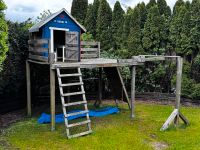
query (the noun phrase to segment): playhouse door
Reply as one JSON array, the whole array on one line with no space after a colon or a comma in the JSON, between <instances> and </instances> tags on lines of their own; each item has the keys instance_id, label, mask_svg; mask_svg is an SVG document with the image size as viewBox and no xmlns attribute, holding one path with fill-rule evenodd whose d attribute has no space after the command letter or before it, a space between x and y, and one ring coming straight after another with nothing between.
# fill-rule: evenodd
<instances>
[{"instance_id":1,"label":"playhouse door","mask_svg":"<svg viewBox=\"0 0 200 150\"><path fill-rule=\"evenodd\" d=\"M78 32L66 32L66 60L69 61L78 61L79 59L79 39Z\"/></svg>"}]
</instances>

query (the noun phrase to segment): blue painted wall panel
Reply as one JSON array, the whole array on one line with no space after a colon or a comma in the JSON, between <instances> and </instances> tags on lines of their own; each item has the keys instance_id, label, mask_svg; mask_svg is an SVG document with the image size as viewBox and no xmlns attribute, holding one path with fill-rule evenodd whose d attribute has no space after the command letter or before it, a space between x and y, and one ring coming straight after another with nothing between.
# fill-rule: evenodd
<instances>
[{"instance_id":1,"label":"blue painted wall panel","mask_svg":"<svg viewBox=\"0 0 200 150\"><path fill-rule=\"evenodd\" d=\"M50 21L42 27L43 35L42 33L42 38L49 39L50 39L50 32L49 27L64 28L69 29L69 31L75 31L80 33L81 30L79 26L64 12L62 13Z\"/></svg>"},{"instance_id":2,"label":"blue painted wall panel","mask_svg":"<svg viewBox=\"0 0 200 150\"><path fill-rule=\"evenodd\" d=\"M42 38L45 39L49 39L50 41L50 29L48 28L52 27L61 28L69 29L69 31L74 31L79 33L78 38L79 36L79 40L80 38L81 33L81 29L68 15L64 12L63 12L57 16L42 27ZM80 40L79 41L79 57L80 55ZM45 48L48 48L48 45L44 45Z\"/></svg>"}]
</instances>

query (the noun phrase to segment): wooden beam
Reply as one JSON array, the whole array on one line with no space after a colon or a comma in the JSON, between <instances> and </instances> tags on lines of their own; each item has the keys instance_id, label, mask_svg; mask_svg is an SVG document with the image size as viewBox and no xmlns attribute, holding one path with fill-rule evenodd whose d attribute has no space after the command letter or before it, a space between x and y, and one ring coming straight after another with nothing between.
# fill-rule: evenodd
<instances>
[{"instance_id":1,"label":"wooden beam","mask_svg":"<svg viewBox=\"0 0 200 150\"><path fill-rule=\"evenodd\" d=\"M33 63L43 65L49 65L49 63L47 62L42 62L34 60L29 59L26 61Z\"/></svg>"},{"instance_id":2,"label":"wooden beam","mask_svg":"<svg viewBox=\"0 0 200 150\"><path fill-rule=\"evenodd\" d=\"M122 85L122 90L123 92L121 93L124 93L124 97L127 97L124 99L126 99L130 110L131 108L130 100L128 94L128 93L125 86L122 76L120 72L119 67L116 67L117 69L118 74L120 79L120 81Z\"/></svg>"},{"instance_id":3,"label":"wooden beam","mask_svg":"<svg viewBox=\"0 0 200 150\"><path fill-rule=\"evenodd\" d=\"M179 116L186 125L189 125L189 122L187 118L180 112L179 111Z\"/></svg>"},{"instance_id":4,"label":"wooden beam","mask_svg":"<svg viewBox=\"0 0 200 150\"><path fill-rule=\"evenodd\" d=\"M102 57L101 56L101 46L99 41L98 43L98 58Z\"/></svg>"},{"instance_id":5,"label":"wooden beam","mask_svg":"<svg viewBox=\"0 0 200 150\"><path fill-rule=\"evenodd\" d=\"M176 87L176 101L175 108L179 110L177 111L181 111L178 109L180 109L180 105L181 93L181 85L182 75L182 71L183 59L180 57L178 57L177 60L177 72ZM176 118L175 120L175 124L178 125L179 121L179 113L178 113Z\"/></svg>"},{"instance_id":6,"label":"wooden beam","mask_svg":"<svg viewBox=\"0 0 200 150\"><path fill-rule=\"evenodd\" d=\"M29 45L40 46L44 44L48 44L48 40L46 39L35 39L33 40L29 40L28 43Z\"/></svg>"},{"instance_id":7,"label":"wooden beam","mask_svg":"<svg viewBox=\"0 0 200 150\"><path fill-rule=\"evenodd\" d=\"M173 121L177 116L179 112L179 110L178 109L174 109L174 110L171 114L163 125L161 129L159 130L162 131L166 130Z\"/></svg>"},{"instance_id":8,"label":"wooden beam","mask_svg":"<svg viewBox=\"0 0 200 150\"><path fill-rule=\"evenodd\" d=\"M185 116L180 112L180 108L181 92L181 87L182 73L183 63L183 59L180 57L173 57L177 59L177 71L176 88L176 102L174 111L172 113L166 121L160 130L162 131L166 130L173 121L174 121L175 125L177 126L179 123L179 118L183 120L182 121L187 125L189 124L189 122Z\"/></svg>"},{"instance_id":9,"label":"wooden beam","mask_svg":"<svg viewBox=\"0 0 200 150\"><path fill-rule=\"evenodd\" d=\"M180 104L181 92L181 86L182 74L182 70L183 60L180 56L178 59L177 57L177 72L176 87L176 109L179 109L180 108Z\"/></svg>"},{"instance_id":10,"label":"wooden beam","mask_svg":"<svg viewBox=\"0 0 200 150\"><path fill-rule=\"evenodd\" d=\"M82 54L81 53L81 58L88 59L94 58L98 58L98 54L94 53L90 54L84 54L86 53Z\"/></svg>"},{"instance_id":11,"label":"wooden beam","mask_svg":"<svg viewBox=\"0 0 200 150\"><path fill-rule=\"evenodd\" d=\"M54 70L50 68L50 99L51 113L51 131L54 131L55 129L55 70Z\"/></svg>"},{"instance_id":12,"label":"wooden beam","mask_svg":"<svg viewBox=\"0 0 200 150\"><path fill-rule=\"evenodd\" d=\"M165 59L166 58L161 56L157 56L155 57L145 58L146 63L148 61L164 61Z\"/></svg>"},{"instance_id":13,"label":"wooden beam","mask_svg":"<svg viewBox=\"0 0 200 150\"><path fill-rule=\"evenodd\" d=\"M98 44L98 42L86 41L81 41L81 45L86 46L97 46Z\"/></svg>"},{"instance_id":14,"label":"wooden beam","mask_svg":"<svg viewBox=\"0 0 200 150\"><path fill-rule=\"evenodd\" d=\"M99 76L98 80L99 78L98 83L98 99L95 101L94 106L96 107L100 107L100 106L102 102L102 68L99 68Z\"/></svg>"},{"instance_id":15,"label":"wooden beam","mask_svg":"<svg viewBox=\"0 0 200 150\"><path fill-rule=\"evenodd\" d=\"M48 50L48 48L38 47L31 47L30 45L29 50L29 52L39 52L39 53L43 52L47 52Z\"/></svg>"},{"instance_id":16,"label":"wooden beam","mask_svg":"<svg viewBox=\"0 0 200 150\"><path fill-rule=\"evenodd\" d=\"M98 87L99 93L98 91L99 95L98 94L99 101L99 105L101 105L102 99L102 68L99 68L99 78Z\"/></svg>"},{"instance_id":17,"label":"wooden beam","mask_svg":"<svg viewBox=\"0 0 200 150\"><path fill-rule=\"evenodd\" d=\"M36 55L29 54L29 59L37 60L40 61L47 62L48 61L48 57L47 57Z\"/></svg>"},{"instance_id":18,"label":"wooden beam","mask_svg":"<svg viewBox=\"0 0 200 150\"><path fill-rule=\"evenodd\" d=\"M134 118L135 116L135 84L136 70L136 66L132 66L131 70L132 68L132 73L131 88L131 118Z\"/></svg>"},{"instance_id":19,"label":"wooden beam","mask_svg":"<svg viewBox=\"0 0 200 150\"><path fill-rule=\"evenodd\" d=\"M99 49L97 48L81 48L81 51L84 52L98 52Z\"/></svg>"},{"instance_id":20,"label":"wooden beam","mask_svg":"<svg viewBox=\"0 0 200 150\"><path fill-rule=\"evenodd\" d=\"M30 64L27 60L26 62L26 73L27 87L27 113L28 117L31 117L31 79L30 74L31 76L30 68Z\"/></svg>"}]
</instances>

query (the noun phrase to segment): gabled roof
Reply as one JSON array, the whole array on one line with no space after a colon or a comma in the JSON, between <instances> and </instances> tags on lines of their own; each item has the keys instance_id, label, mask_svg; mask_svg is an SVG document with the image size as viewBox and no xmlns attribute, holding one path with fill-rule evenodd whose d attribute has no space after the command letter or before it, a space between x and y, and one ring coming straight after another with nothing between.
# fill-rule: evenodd
<instances>
[{"instance_id":1,"label":"gabled roof","mask_svg":"<svg viewBox=\"0 0 200 150\"><path fill-rule=\"evenodd\" d=\"M69 12L68 14L68 11L64 8L59 11L50 15L38 23L33 26L29 29L29 32L38 32L41 27L50 21L57 16L63 12L64 12L79 26L85 33L86 31L85 27L80 24Z\"/></svg>"}]
</instances>

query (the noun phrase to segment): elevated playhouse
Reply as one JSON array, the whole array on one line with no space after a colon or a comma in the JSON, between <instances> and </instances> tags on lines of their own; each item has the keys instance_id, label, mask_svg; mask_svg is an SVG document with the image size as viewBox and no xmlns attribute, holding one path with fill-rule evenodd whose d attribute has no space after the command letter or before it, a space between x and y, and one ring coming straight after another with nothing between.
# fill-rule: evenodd
<instances>
[{"instance_id":1,"label":"elevated playhouse","mask_svg":"<svg viewBox=\"0 0 200 150\"><path fill-rule=\"evenodd\" d=\"M27 75L27 103L28 115L31 116L31 63L49 66L50 79L50 94L51 116L51 130L55 130L55 76L57 75L60 94L66 129L68 138L76 137L88 134L92 132L91 125L91 121L89 117L87 104L81 70L81 68L99 68L99 102L101 101L102 95L101 91L102 69L106 73L107 77L112 85L113 94L115 99L121 99L123 94L123 99L127 102L131 111L131 117L134 117L135 84L135 69L137 65L142 65L146 61L153 61L157 56L154 58L150 57L150 59L145 56L139 56L129 60L105 59L100 57L100 42L91 42L81 41L81 34L87 30L79 23L64 9L63 9L53 14L52 14L40 22L29 29L30 34L29 45L29 56L26 63ZM118 67L129 66L132 68L131 99L130 101L118 68ZM69 123L68 117L82 114L86 114L86 117L80 121ZM86 125L86 130L75 134L70 132L72 128ZM76 112L68 113L68 107L71 107L82 106L82 111ZM179 116L179 111L177 111L175 116ZM161 57L163 61L166 57ZM180 93L176 98L180 97ZM180 103L179 99L178 103Z\"/></svg>"}]
</instances>

